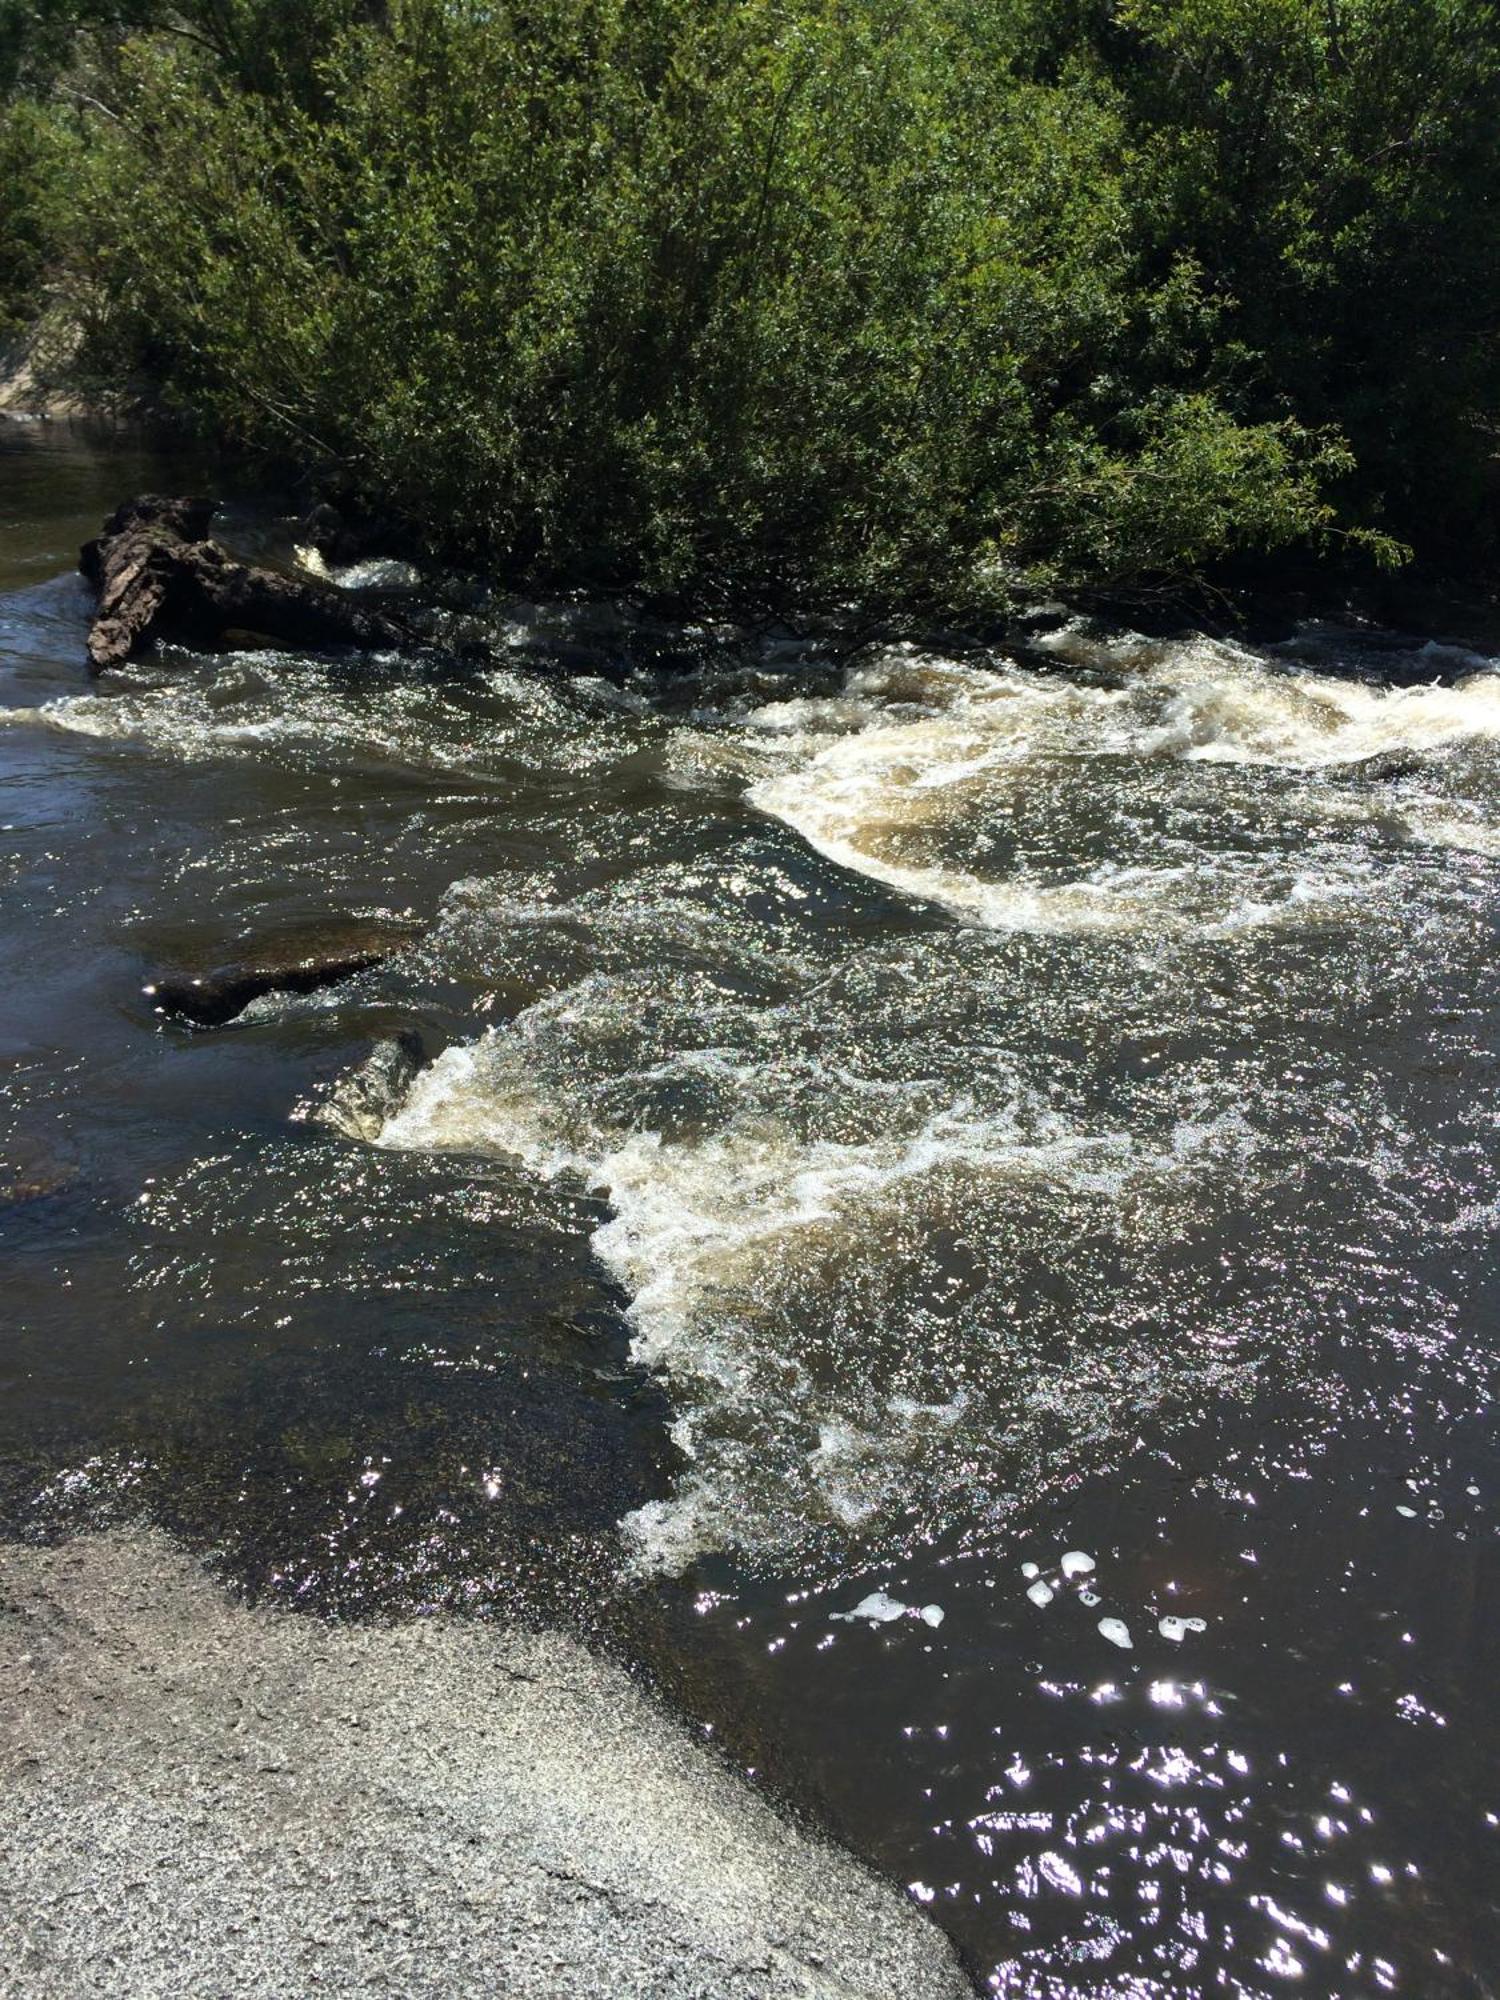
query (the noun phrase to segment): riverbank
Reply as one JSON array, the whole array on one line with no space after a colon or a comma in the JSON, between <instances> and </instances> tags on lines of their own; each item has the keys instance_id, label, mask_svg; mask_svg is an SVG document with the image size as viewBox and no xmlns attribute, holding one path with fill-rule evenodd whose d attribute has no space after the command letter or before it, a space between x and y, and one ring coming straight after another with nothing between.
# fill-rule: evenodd
<instances>
[{"instance_id":1,"label":"riverbank","mask_svg":"<svg viewBox=\"0 0 1500 2000\"><path fill-rule=\"evenodd\" d=\"M623 1674L564 1638L435 1620L394 1627L338 1626L237 1605L163 1535L143 1531L84 1537L55 1548L0 1550L0 1670L9 1694L0 1736L0 1846L6 1878L1 1992L20 1995L341 1992L531 1996L828 1996L934 2000L971 1991L940 1932L849 1858L795 1830L642 1696Z\"/></svg>"},{"instance_id":2,"label":"riverbank","mask_svg":"<svg viewBox=\"0 0 1500 2000\"><path fill-rule=\"evenodd\" d=\"M101 416L97 403L57 379L56 361L76 346L76 334L45 317L30 328L0 342L0 420L25 421L87 420Z\"/></svg>"}]
</instances>

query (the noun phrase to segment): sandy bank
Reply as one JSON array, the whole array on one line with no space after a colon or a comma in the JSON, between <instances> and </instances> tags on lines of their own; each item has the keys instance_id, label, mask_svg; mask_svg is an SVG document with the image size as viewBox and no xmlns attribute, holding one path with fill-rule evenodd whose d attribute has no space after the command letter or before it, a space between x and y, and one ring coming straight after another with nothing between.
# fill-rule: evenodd
<instances>
[{"instance_id":1,"label":"sandy bank","mask_svg":"<svg viewBox=\"0 0 1500 2000\"><path fill-rule=\"evenodd\" d=\"M135 1532L79 1539L55 1550L0 1548L0 1993L23 1995L456 1995L741 2000L789 1996L929 2000L971 1993L944 1940L916 1909L845 1856L792 1829L613 1669L566 1640L437 1621L390 1630L337 1628L235 1604L165 1537Z\"/></svg>"},{"instance_id":2,"label":"sandy bank","mask_svg":"<svg viewBox=\"0 0 1500 2000\"><path fill-rule=\"evenodd\" d=\"M38 326L0 342L0 419L61 419L91 415L90 406L80 397L57 389L50 381L51 364L68 355L77 344L77 334L51 317Z\"/></svg>"}]
</instances>

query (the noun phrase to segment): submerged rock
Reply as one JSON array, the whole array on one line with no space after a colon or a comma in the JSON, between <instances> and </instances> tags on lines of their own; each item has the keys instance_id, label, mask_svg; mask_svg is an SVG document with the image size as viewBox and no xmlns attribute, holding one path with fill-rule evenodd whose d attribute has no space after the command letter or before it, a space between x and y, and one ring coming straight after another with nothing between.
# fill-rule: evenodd
<instances>
[{"instance_id":1,"label":"submerged rock","mask_svg":"<svg viewBox=\"0 0 1500 2000\"><path fill-rule=\"evenodd\" d=\"M365 1063L343 1079L317 1114L318 1122L346 1136L373 1143L404 1100L425 1059L424 1039L413 1029L377 1043Z\"/></svg>"},{"instance_id":2,"label":"submerged rock","mask_svg":"<svg viewBox=\"0 0 1500 2000\"><path fill-rule=\"evenodd\" d=\"M337 983L377 965L421 934L424 925L391 919L346 919L295 929L253 945L240 957L203 967L166 972L143 989L159 1013L201 1026L221 1026L236 1018L254 1000L270 993L306 994Z\"/></svg>"},{"instance_id":3,"label":"submerged rock","mask_svg":"<svg viewBox=\"0 0 1500 2000\"><path fill-rule=\"evenodd\" d=\"M418 643L417 634L387 611L356 602L329 585L237 563L207 537L214 506L208 499L143 496L122 505L80 555L80 570L100 595L88 642L89 663L95 673L120 665L161 638L199 647L215 646L232 633L300 648L389 648Z\"/></svg>"},{"instance_id":4,"label":"submerged rock","mask_svg":"<svg viewBox=\"0 0 1500 2000\"><path fill-rule=\"evenodd\" d=\"M1375 781L1385 783L1397 783L1423 774L1425 766L1421 757L1388 755L1371 759L1364 768L1363 775Z\"/></svg>"},{"instance_id":5,"label":"submerged rock","mask_svg":"<svg viewBox=\"0 0 1500 2000\"><path fill-rule=\"evenodd\" d=\"M8 1157L0 1166L0 1209L25 1207L68 1192L76 1181L76 1171L72 1163L45 1149L19 1144L13 1138L7 1146Z\"/></svg>"}]
</instances>

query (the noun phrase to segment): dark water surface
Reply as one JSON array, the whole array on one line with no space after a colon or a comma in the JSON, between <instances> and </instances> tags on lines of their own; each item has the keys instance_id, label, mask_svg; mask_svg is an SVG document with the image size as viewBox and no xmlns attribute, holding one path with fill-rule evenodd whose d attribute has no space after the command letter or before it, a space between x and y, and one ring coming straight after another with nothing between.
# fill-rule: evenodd
<instances>
[{"instance_id":1,"label":"dark water surface","mask_svg":"<svg viewBox=\"0 0 1500 2000\"><path fill-rule=\"evenodd\" d=\"M0 1052L5 1333L0 1338L0 1505L23 1533L143 1510L184 1532L249 1589L323 1612L418 1612L440 1605L564 1620L627 1651L728 1749L923 1900L999 1995L1474 1995L1500 1992L1500 1675L1495 924L1500 905L1500 674L1491 660L1417 638L1308 631L1274 652L1059 626L1022 655L959 659L893 647L840 658L779 633L653 627L613 609L465 600L457 620L501 642L515 665L462 675L411 662L176 656L90 686L75 546L126 491L186 475L57 428L0 427ZM405 952L329 993L264 1001L212 1033L166 1025L140 990L161 968L210 963L285 927L351 914L431 923ZM414 1081L390 1042L415 1030L424 1052ZM229 532L266 541L267 523L230 509Z\"/></svg>"}]
</instances>

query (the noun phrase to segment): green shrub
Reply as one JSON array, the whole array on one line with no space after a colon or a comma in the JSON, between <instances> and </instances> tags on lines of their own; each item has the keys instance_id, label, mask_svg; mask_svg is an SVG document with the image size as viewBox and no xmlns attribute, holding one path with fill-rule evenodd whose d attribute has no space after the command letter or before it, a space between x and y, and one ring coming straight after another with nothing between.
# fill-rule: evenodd
<instances>
[{"instance_id":1,"label":"green shrub","mask_svg":"<svg viewBox=\"0 0 1500 2000\"><path fill-rule=\"evenodd\" d=\"M1112 65L1129 97L1128 117L1142 152L1140 212L1157 207L1162 235L1187 244L1232 307L1234 336L1257 361L1251 408L1287 403L1310 424L1338 426L1352 447L1356 476L1341 485L1351 512L1473 569L1499 554L1495 439L1500 397L1500 10L1488 0L1123 0L1117 18L1130 37Z\"/></svg>"},{"instance_id":2,"label":"green shrub","mask_svg":"<svg viewBox=\"0 0 1500 2000\"><path fill-rule=\"evenodd\" d=\"M95 103L66 262L95 369L140 366L218 432L306 464L414 524L432 543L536 578L955 610L1024 588L1157 590L1249 550L1350 545L1389 555L1392 534L1482 537L1496 415L1495 133L1476 96L1500 71L1494 10L1455 0L1014 0L325 0L294 11L265 0L195 0L194 6L80 23L69 49Z\"/></svg>"},{"instance_id":3,"label":"green shrub","mask_svg":"<svg viewBox=\"0 0 1500 2000\"><path fill-rule=\"evenodd\" d=\"M25 98L0 105L0 338L12 334L26 324L39 309L45 281L56 257L65 199L65 176L69 147L67 134L57 117Z\"/></svg>"}]
</instances>

